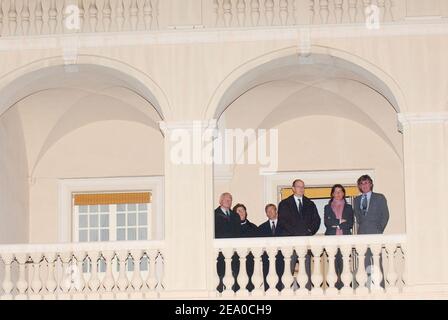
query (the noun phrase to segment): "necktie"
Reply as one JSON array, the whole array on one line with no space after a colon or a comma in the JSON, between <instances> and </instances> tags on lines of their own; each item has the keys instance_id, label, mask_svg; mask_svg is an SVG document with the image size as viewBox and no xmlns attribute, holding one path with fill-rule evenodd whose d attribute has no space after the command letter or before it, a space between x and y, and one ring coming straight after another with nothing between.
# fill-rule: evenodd
<instances>
[{"instance_id":1,"label":"necktie","mask_svg":"<svg viewBox=\"0 0 448 320\"><path fill-rule=\"evenodd\" d=\"M302 214L303 208L303 204L301 199L300 198L298 199L299 203L299 209L298 207L299 211L299 214Z\"/></svg>"},{"instance_id":2,"label":"necktie","mask_svg":"<svg viewBox=\"0 0 448 320\"><path fill-rule=\"evenodd\" d=\"M366 216L367 212L368 203L367 202L367 196L368 195L364 194L362 200L361 206L364 216Z\"/></svg>"},{"instance_id":3,"label":"necktie","mask_svg":"<svg viewBox=\"0 0 448 320\"><path fill-rule=\"evenodd\" d=\"M272 221L272 235L275 236L275 229L276 229L274 221Z\"/></svg>"}]
</instances>

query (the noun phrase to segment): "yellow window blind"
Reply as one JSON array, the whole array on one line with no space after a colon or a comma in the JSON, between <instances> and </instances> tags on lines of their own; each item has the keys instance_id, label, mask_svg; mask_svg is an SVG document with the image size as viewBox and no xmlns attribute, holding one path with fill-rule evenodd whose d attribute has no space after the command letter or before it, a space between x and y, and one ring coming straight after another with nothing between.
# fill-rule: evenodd
<instances>
[{"instance_id":1,"label":"yellow window blind","mask_svg":"<svg viewBox=\"0 0 448 320\"><path fill-rule=\"evenodd\" d=\"M322 199L331 198L331 187L313 187L309 188L305 188L305 196L311 199ZM346 197L355 197L359 195L359 191L357 187L355 186L347 186L349 187L345 187L346 191ZM286 187L281 189L281 198L282 200L287 198L293 194L292 190L290 187Z\"/></svg>"},{"instance_id":2,"label":"yellow window blind","mask_svg":"<svg viewBox=\"0 0 448 320\"><path fill-rule=\"evenodd\" d=\"M95 205L101 205L124 204L137 204L150 203L152 194L149 192L141 192L137 193L110 193L88 194L78 194L74 195L74 206Z\"/></svg>"}]
</instances>

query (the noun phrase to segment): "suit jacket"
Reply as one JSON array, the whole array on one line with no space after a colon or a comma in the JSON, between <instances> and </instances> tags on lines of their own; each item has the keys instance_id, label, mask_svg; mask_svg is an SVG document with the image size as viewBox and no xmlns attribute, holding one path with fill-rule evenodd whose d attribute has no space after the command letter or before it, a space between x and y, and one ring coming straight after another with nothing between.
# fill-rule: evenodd
<instances>
[{"instance_id":1,"label":"suit jacket","mask_svg":"<svg viewBox=\"0 0 448 320\"><path fill-rule=\"evenodd\" d=\"M326 231L325 235L336 235L336 231L337 229L333 226L339 226L343 233L343 235L351 235L354 221L354 214L352 206L350 204L346 203L343 210L342 219L347 221L341 224L340 224L330 204L326 205L324 209L324 222L326 227Z\"/></svg>"},{"instance_id":2,"label":"suit jacket","mask_svg":"<svg viewBox=\"0 0 448 320\"><path fill-rule=\"evenodd\" d=\"M251 223L247 218L246 221L243 225L243 223L240 224L241 228L240 233L240 237L243 238L257 237L258 233L258 228L255 224Z\"/></svg>"},{"instance_id":3,"label":"suit jacket","mask_svg":"<svg viewBox=\"0 0 448 320\"><path fill-rule=\"evenodd\" d=\"M321 220L316 206L313 201L304 196L303 197L303 209L300 215L298 209L294 196L294 194L286 199L282 200L279 205L278 212L278 220L281 227L285 232L287 236L311 236L316 234L320 227Z\"/></svg>"},{"instance_id":4,"label":"suit jacket","mask_svg":"<svg viewBox=\"0 0 448 320\"><path fill-rule=\"evenodd\" d=\"M230 217L227 217L222 211L219 206L215 211L215 238L219 239L220 238L236 238L240 237L241 229L241 221L239 215L230 210Z\"/></svg>"},{"instance_id":5,"label":"suit jacket","mask_svg":"<svg viewBox=\"0 0 448 320\"><path fill-rule=\"evenodd\" d=\"M386 197L382 194L372 192L369 205L367 214L364 216L360 206L361 206L362 195L355 198L354 203L354 210L358 225L358 234L382 234L386 227L389 220L389 212Z\"/></svg>"},{"instance_id":6,"label":"suit jacket","mask_svg":"<svg viewBox=\"0 0 448 320\"><path fill-rule=\"evenodd\" d=\"M274 236L272 233L272 228L270 222L270 220L267 221L259 226L258 229L258 237L278 237L283 236L285 235L285 231L282 228L277 219L277 224Z\"/></svg>"}]
</instances>

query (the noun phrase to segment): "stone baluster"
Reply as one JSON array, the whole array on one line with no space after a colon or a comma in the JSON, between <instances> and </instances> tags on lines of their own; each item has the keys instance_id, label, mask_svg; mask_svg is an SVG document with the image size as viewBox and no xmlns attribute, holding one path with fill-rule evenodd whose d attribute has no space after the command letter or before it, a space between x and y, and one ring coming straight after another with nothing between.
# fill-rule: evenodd
<instances>
[{"instance_id":1,"label":"stone baluster","mask_svg":"<svg viewBox=\"0 0 448 320\"><path fill-rule=\"evenodd\" d=\"M244 27L246 24L246 1L244 0L238 0L237 5L237 16L238 26L240 27Z\"/></svg>"},{"instance_id":2,"label":"stone baluster","mask_svg":"<svg viewBox=\"0 0 448 320\"><path fill-rule=\"evenodd\" d=\"M63 1L57 2L59 7L58 13L59 11L58 20L58 25L60 30L58 30L56 31L61 33L61 34L65 33L69 31L66 27L67 25L67 21L68 13L66 13L66 1L71 1L69 0L61 0Z\"/></svg>"},{"instance_id":3,"label":"stone baluster","mask_svg":"<svg viewBox=\"0 0 448 320\"><path fill-rule=\"evenodd\" d=\"M145 14L144 10L145 8L145 0L137 0L138 16L137 30L142 31L146 30L145 25L145 20L144 22Z\"/></svg>"},{"instance_id":4,"label":"stone baluster","mask_svg":"<svg viewBox=\"0 0 448 320\"><path fill-rule=\"evenodd\" d=\"M321 20L321 21L323 24L327 24L328 23L329 13L329 1L327 0L321 0L319 1L320 7L319 12Z\"/></svg>"},{"instance_id":5,"label":"stone baluster","mask_svg":"<svg viewBox=\"0 0 448 320\"><path fill-rule=\"evenodd\" d=\"M231 0L223 0L223 12L225 27L231 27L233 18L232 11L232 4Z\"/></svg>"},{"instance_id":6,"label":"stone baluster","mask_svg":"<svg viewBox=\"0 0 448 320\"><path fill-rule=\"evenodd\" d=\"M352 295L353 293L354 288L349 286L353 281L352 267L351 265L354 261L354 257L350 258L353 252L352 249L353 248L349 245L345 245L341 247L342 261L343 261L341 279L343 286L341 290L341 293L345 295Z\"/></svg>"},{"instance_id":7,"label":"stone baluster","mask_svg":"<svg viewBox=\"0 0 448 320\"><path fill-rule=\"evenodd\" d=\"M5 266L4 273L4 278L2 283L2 287L4 292L2 296L1 297L2 300L13 300L12 291L14 287L14 283L12 282L11 271L11 267L14 260L14 256L11 254L1 254L1 258L3 261ZM1 3L0 6L1 8Z\"/></svg>"},{"instance_id":8,"label":"stone baluster","mask_svg":"<svg viewBox=\"0 0 448 320\"><path fill-rule=\"evenodd\" d=\"M76 292L78 297L82 298L84 297L83 292L85 291L86 285L86 281L85 281L83 269L84 261L86 257L86 253L82 251L78 251L73 254L76 260L76 264L73 265L73 269L77 271L73 273L73 288Z\"/></svg>"},{"instance_id":9,"label":"stone baluster","mask_svg":"<svg viewBox=\"0 0 448 320\"><path fill-rule=\"evenodd\" d=\"M34 22L35 26L35 31L37 35L38 35L42 34L43 26L43 11L42 0L37 0L35 8L35 18Z\"/></svg>"},{"instance_id":10,"label":"stone baluster","mask_svg":"<svg viewBox=\"0 0 448 320\"><path fill-rule=\"evenodd\" d=\"M101 283L98 276L98 263L100 254L96 251L89 251L88 254L89 259L90 257L91 271L91 275L88 284L90 291L90 292L95 293L95 294L99 292L99 290Z\"/></svg>"},{"instance_id":11,"label":"stone baluster","mask_svg":"<svg viewBox=\"0 0 448 320\"><path fill-rule=\"evenodd\" d=\"M222 253L221 249L215 249L215 256L214 254L215 259L215 263L216 269L215 268L216 280L216 289L217 295L218 297L222 297L222 293L224 292L219 292L219 290L221 286L223 283L223 278L221 279L219 272L220 268L219 267L221 263L221 257L220 257ZM224 288L221 289L224 291Z\"/></svg>"},{"instance_id":12,"label":"stone baluster","mask_svg":"<svg viewBox=\"0 0 448 320\"><path fill-rule=\"evenodd\" d=\"M397 262L395 259L395 270L397 270L398 277L398 281L397 285L399 289L400 292L402 292L406 283L406 261L405 256L406 248L406 244L398 244L398 248L397 249L399 252L399 264L397 267Z\"/></svg>"},{"instance_id":13,"label":"stone baluster","mask_svg":"<svg viewBox=\"0 0 448 320\"><path fill-rule=\"evenodd\" d=\"M89 18L90 32L95 32L97 31L98 21L98 10L96 4L96 0L91 0L89 8Z\"/></svg>"},{"instance_id":14,"label":"stone baluster","mask_svg":"<svg viewBox=\"0 0 448 320\"><path fill-rule=\"evenodd\" d=\"M27 266L28 258L28 254L22 254L24 253L20 254L16 254L15 257L19 265L19 274L18 279L16 285L18 292L17 296L16 297L17 300L23 300L27 298L27 292L29 287L29 283L26 279Z\"/></svg>"},{"instance_id":15,"label":"stone baluster","mask_svg":"<svg viewBox=\"0 0 448 320\"><path fill-rule=\"evenodd\" d=\"M2 4L0 1L0 37L2 36L3 30L3 22L4 16L3 11Z\"/></svg>"},{"instance_id":16,"label":"stone baluster","mask_svg":"<svg viewBox=\"0 0 448 320\"><path fill-rule=\"evenodd\" d=\"M160 250L157 250L154 262L155 266L155 284L156 282L155 288L156 293L160 299L160 295L161 291L165 290L166 285L165 282L165 265L166 261L165 258Z\"/></svg>"},{"instance_id":17,"label":"stone baluster","mask_svg":"<svg viewBox=\"0 0 448 320\"><path fill-rule=\"evenodd\" d=\"M365 265L365 259L367 250L367 246L365 245L359 245L357 246L358 256L358 273L357 271L359 285L357 289L356 290L356 294L359 294L364 295L369 293L368 285L367 280L368 280L367 271Z\"/></svg>"},{"instance_id":18,"label":"stone baluster","mask_svg":"<svg viewBox=\"0 0 448 320\"><path fill-rule=\"evenodd\" d=\"M165 287L164 279L165 271L164 267L165 263L165 259L161 252L159 250L155 261L156 265L156 277L157 281L156 290L160 297L160 293Z\"/></svg>"},{"instance_id":19,"label":"stone baluster","mask_svg":"<svg viewBox=\"0 0 448 320\"><path fill-rule=\"evenodd\" d=\"M220 24L220 4L219 0L213 0L213 4L214 20L214 27L218 27Z\"/></svg>"},{"instance_id":20,"label":"stone baluster","mask_svg":"<svg viewBox=\"0 0 448 320\"><path fill-rule=\"evenodd\" d=\"M264 295L264 285L262 269L262 261L261 259L262 251L260 248L256 248L251 250L254 257L254 272L252 278L252 282L254 286L253 295L258 296Z\"/></svg>"},{"instance_id":21,"label":"stone baluster","mask_svg":"<svg viewBox=\"0 0 448 320\"><path fill-rule=\"evenodd\" d=\"M274 22L274 1L272 0L265 0L265 13L266 23L268 26L272 26Z\"/></svg>"},{"instance_id":22,"label":"stone baluster","mask_svg":"<svg viewBox=\"0 0 448 320\"><path fill-rule=\"evenodd\" d=\"M384 292L384 290L381 286L382 277L380 261L380 257L382 250L382 245L381 245L376 244L371 246L371 248L373 255L373 266L371 269L372 274L371 275L371 291L374 293L380 293Z\"/></svg>"},{"instance_id":23,"label":"stone baluster","mask_svg":"<svg viewBox=\"0 0 448 320\"><path fill-rule=\"evenodd\" d=\"M279 9L280 22L282 26L288 25L288 21L289 13L288 11L289 7L288 0L280 0L279 5L280 11Z\"/></svg>"},{"instance_id":24,"label":"stone baluster","mask_svg":"<svg viewBox=\"0 0 448 320\"><path fill-rule=\"evenodd\" d=\"M67 295L71 291L73 283L73 271L71 266L72 254L69 252L62 252L59 254L62 264L63 276L62 278L61 289L64 295Z\"/></svg>"},{"instance_id":25,"label":"stone baluster","mask_svg":"<svg viewBox=\"0 0 448 320\"><path fill-rule=\"evenodd\" d=\"M395 259L396 245L394 244L389 244L386 246L387 252L388 265L387 272L387 284L386 288L388 293L398 293L397 281L398 279L395 266Z\"/></svg>"},{"instance_id":26,"label":"stone baluster","mask_svg":"<svg viewBox=\"0 0 448 320\"><path fill-rule=\"evenodd\" d=\"M45 253L45 259L47 263L47 276L45 284L46 293L48 297L54 299L55 297L56 290L58 285L56 278L56 270L55 265L58 257L56 253L57 252L47 252L49 253Z\"/></svg>"},{"instance_id":27,"label":"stone baluster","mask_svg":"<svg viewBox=\"0 0 448 320\"><path fill-rule=\"evenodd\" d=\"M392 8L394 5L394 0L388 0L385 2L385 6L384 21L386 22L390 22L394 21L393 12L392 13Z\"/></svg>"},{"instance_id":28,"label":"stone baluster","mask_svg":"<svg viewBox=\"0 0 448 320\"><path fill-rule=\"evenodd\" d=\"M159 8L158 6L159 0L151 0L151 2L153 10L153 29L159 30L158 13Z\"/></svg>"},{"instance_id":29,"label":"stone baluster","mask_svg":"<svg viewBox=\"0 0 448 320\"><path fill-rule=\"evenodd\" d=\"M323 282L322 268L321 261L322 247L318 246L313 246L311 249L313 254L312 261L313 261L312 270L312 282L314 286L311 291L312 296L313 295L321 295L323 292L321 285Z\"/></svg>"},{"instance_id":30,"label":"stone baluster","mask_svg":"<svg viewBox=\"0 0 448 320\"><path fill-rule=\"evenodd\" d=\"M237 281L240 285L240 289L237 293L238 296L243 297L247 297L248 295L248 291L246 288L248 284L249 280L246 265L246 259L249 252L246 248L239 248L237 251L239 258L240 263L240 267L238 276Z\"/></svg>"},{"instance_id":31,"label":"stone baluster","mask_svg":"<svg viewBox=\"0 0 448 320\"><path fill-rule=\"evenodd\" d=\"M384 22L385 20L385 13L386 11L385 0L377 0L377 3L379 11L380 17L379 16L380 22Z\"/></svg>"},{"instance_id":32,"label":"stone baluster","mask_svg":"<svg viewBox=\"0 0 448 320\"><path fill-rule=\"evenodd\" d=\"M316 12L315 11L315 0L309 0L309 24L312 25L313 25L315 20L315 16Z\"/></svg>"},{"instance_id":33,"label":"stone baluster","mask_svg":"<svg viewBox=\"0 0 448 320\"><path fill-rule=\"evenodd\" d=\"M21 17L22 31L23 35L28 35L30 30L30 17L31 17L30 13L29 4L29 0L24 0L21 13Z\"/></svg>"},{"instance_id":34,"label":"stone baluster","mask_svg":"<svg viewBox=\"0 0 448 320\"><path fill-rule=\"evenodd\" d=\"M133 262L133 268L134 266L133 275L131 281L132 288L137 292L142 288L143 284L143 280L141 275L140 264L141 258L143 254L143 250L131 250L131 254Z\"/></svg>"},{"instance_id":35,"label":"stone baluster","mask_svg":"<svg viewBox=\"0 0 448 320\"><path fill-rule=\"evenodd\" d=\"M276 287L276 285L278 282L278 278L276 270L276 256L278 252L278 248L269 248L271 249L267 249L266 253L268 254L269 262L269 272L267 276L267 281L269 285L269 289L267 290L266 294L271 295L275 295L279 293L279 292Z\"/></svg>"},{"instance_id":36,"label":"stone baluster","mask_svg":"<svg viewBox=\"0 0 448 320\"><path fill-rule=\"evenodd\" d=\"M151 30L152 28L153 14L153 10L152 5L150 0L145 0L143 10L144 22L145 26L145 30Z\"/></svg>"},{"instance_id":37,"label":"stone baluster","mask_svg":"<svg viewBox=\"0 0 448 320\"><path fill-rule=\"evenodd\" d=\"M306 287L306 285L308 281L308 277L305 264L306 264L306 258L308 251L309 250L305 247L300 247L297 251L299 263L299 273L297 279L299 286L298 294L302 295L306 295L310 293Z\"/></svg>"},{"instance_id":38,"label":"stone baluster","mask_svg":"<svg viewBox=\"0 0 448 320\"><path fill-rule=\"evenodd\" d=\"M129 11L130 15L131 30L134 31L138 30L138 11L137 0L131 0L131 3Z\"/></svg>"},{"instance_id":39,"label":"stone baluster","mask_svg":"<svg viewBox=\"0 0 448 320\"><path fill-rule=\"evenodd\" d=\"M54 34L56 32L57 22L57 9L56 5L55 0L51 0L50 5L50 7L48 13L48 20L49 30L50 34Z\"/></svg>"},{"instance_id":40,"label":"stone baluster","mask_svg":"<svg viewBox=\"0 0 448 320\"><path fill-rule=\"evenodd\" d=\"M336 259L335 258L338 251L338 248L334 246L330 245L325 248L328 256L328 270L326 280L328 284L328 288L324 292L329 295L333 295L338 293L338 290L335 285L338 279L335 266Z\"/></svg>"},{"instance_id":41,"label":"stone baluster","mask_svg":"<svg viewBox=\"0 0 448 320\"><path fill-rule=\"evenodd\" d=\"M31 257L33 264L33 274L30 289L31 287L31 292L34 296L38 296L40 293L42 288L42 284L40 272L40 264L42 260L42 254L40 253L33 253L32 252Z\"/></svg>"},{"instance_id":42,"label":"stone baluster","mask_svg":"<svg viewBox=\"0 0 448 320\"><path fill-rule=\"evenodd\" d=\"M102 17L104 30L105 32L109 32L111 29L111 23L112 9L111 5L110 0L105 0L104 6L102 12Z\"/></svg>"},{"instance_id":43,"label":"stone baluster","mask_svg":"<svg viewBox=\"0 0 448 320\"><path fill-rule=\"evenodd\" d=\"M117 25L118 31L124 31L125 27L125 13L124 0L118 0L116 10L116 15Z\"/></svg>"},{"instance_id":44,"label":"stone baluster","mask_svg":"<svg viewBox=\"0 0 448 320\"><path fill-rule=\"evenodd\" d=\"M372 0L363 0L363 9L364 17L364 21L367 21L368 17L368 7L370 7L372 3Z\"/></svg>"},{"instance_id":45,"label":"stone baluster","mask_svg":"<svg viewBox=\"0 0 448 320\"><path fill-rule=\"evenodd\" d=\"M357 6L358 0L349 0L349 5L348 3L349 9L348 7L349 17L350 23L356 23L357 11Z\"/></svg>"},{"instance_id":46,"label":"stone baluster","mask_svg":"<svg viewBox=\"0 0 448 320\"><path fill-rule=\"evenodd\" d=\"M125 293L129 285L129 282L127 277L126 262L128 260L129 256L128 251L124 250L122 250L117 253L117 257L119 262L119 273L118 278L116 284L118 289L120 293L121 294Z\"/></svg>"},{"instance_id":47,"label":"stone baluster","mask_svg":"<svg viewBox=\"0 0 448 320\"><path fill-rule=\"evenodd\" d=\"M115 282L112 269L113 265L112 261L115 255L114 251L108 250L104 251L103 252L103 256L105 260L106 268L105 276L103 280L102 285L107 293L112 293L112 289L114 288L115 284Z\"/></svg>"},{"instance_id":48,"label":"stone baluster","mask_svg":"<svg viewBox=\"0 0 448 320\"><path fill-rule=\"evenodd\" d=\"M284 295L292 294L293 290L292 285L294 281L293 273L291 271L291 259L293 252L293 248L285 248L281 250L284 257L285 268L284 273L282 277L282 281L285 287L284 288L281 293Z\"/></svg>"},{"instance_id":49,"label":"stone baluster","mask_svg":"<svg viewBox=\"0 0 448 320\"><path fill-rule=\"evenodd\" d=\"M336 23L341 24L343 20L343 0L334 0L335 14L336 19Z\"/></svg>"},{"instance_id":50,"label":"stone baluster","mask_svg":"<svg viewBox=\"0 0 448 320\"><path fill-rule=\"evenodd\" d=\"M79 16L79 28L78 32L84 32L85 28L85 9L83 0L78 0Z\"/></svg>"},{"instance_id":51,"label":"stone baluster","mask_svg":"<svg viewBox=\"0 0 448 320\"><path fill-rule=\"evenodd\" d=\"M234 279L231 266L232 258L234 251L233 249L224 249L223 252L225 260L225 271L224 280L225 290L223 291L223 295L226 296L232 296L234 295L234 291L232 290L232 286L234 282Z\"/></svg>"},{"instance_id":52,"label":"stone baluster","mask_svg":"<svg viewBox=\"0 0 448 320\"><path fill-rule=\"evenodd\" d=\"M259 0L251 0L251 18L252 26L256 27L257 26L259 25L260 19L260 5Z\"/></svg>"},{"instance_id":53,"label":"stone baluster","mask_svg":"<svg viewBox=\"0 0 448 320\"><path fill-rule=\"evenodd\" d=\"M8 14L9 22L9 35L12 36L16 35L17 31L17 13L15 0L10 0L10 6Z\"/></svg>"},{"instance_id":54,"label":"stone baluster","mask_svg":"<svg viewBox=\"0 0 448 320\"><path fill-rule=\"evenodd\" d=\"M157 264L157 259L159 252L156 250L149 250L147 251L148 263L148 274L145 282L150 294L147 295L147 297L155 297L156 288L158 283L157 280L156 270Z\"/></svg>"}]
</instances>

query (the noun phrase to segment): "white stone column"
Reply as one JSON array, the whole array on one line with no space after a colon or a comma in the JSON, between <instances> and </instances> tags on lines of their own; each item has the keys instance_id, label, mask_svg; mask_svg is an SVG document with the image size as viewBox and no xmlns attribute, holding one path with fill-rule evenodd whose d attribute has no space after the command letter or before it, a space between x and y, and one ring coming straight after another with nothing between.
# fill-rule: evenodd
<instances>
[{"instance_id":1,"label":"white stone column","mask_svg":"<svg viewBox=\"0 0 448 320\"><path fill-rule=\"evenodd\" d=\"M209 291L214 291L216 286L215 280L216 266L213 248L214 228L214 216L213 181L212 164L204 162L201 154L207 150L212 151L212 149L203 149L204 145L209 147L213 139L211 134L203 144L201 140L204 130L216 128L216 121L161 122L160 127L164 134L165 140L165 232L164 239L166 244L165 263L166 295L170 292L183 292L188 296L190 291L201 292L206 296Z\"/></svg>"},{"instance_id":2,"label":"white stone column","mask_svg":"<svg viewBox=\"0 0 448 320\"><path fill-rule=\"evenodd\" d=\"M399 120L401 124L404 137L404 165L406 213L407 252L405 254L407 271L407 287L445 283L448 283L448 258L445 254L448 250L448 204L446 200L448 185L448 112L430 113L399 114Z\"/></svg>"}]
</instances>

